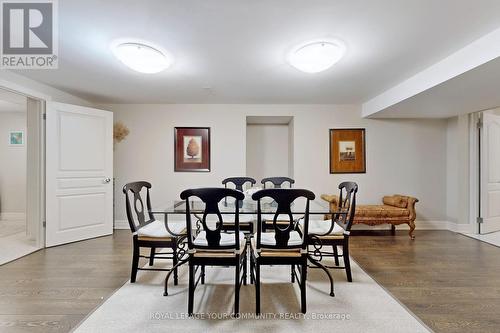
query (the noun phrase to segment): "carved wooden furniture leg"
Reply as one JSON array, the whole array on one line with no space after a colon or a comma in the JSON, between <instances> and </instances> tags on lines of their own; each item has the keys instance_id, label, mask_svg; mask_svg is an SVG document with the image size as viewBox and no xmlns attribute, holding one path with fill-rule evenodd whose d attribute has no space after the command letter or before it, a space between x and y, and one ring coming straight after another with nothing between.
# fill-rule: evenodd
<instances>
[{"instance_id":1,"label":"carved wooden furniture leg","mask_svg":"<svg viewBox=\"0 0 500 333\"><path fill-rule=\"evenodd\" d=\"M415 235L413 234L415 229L415 225L414 221L411 221L408 223L410 228L409 233L410 238L413 240L415 239Z\"/></svg>"}]
</instances>

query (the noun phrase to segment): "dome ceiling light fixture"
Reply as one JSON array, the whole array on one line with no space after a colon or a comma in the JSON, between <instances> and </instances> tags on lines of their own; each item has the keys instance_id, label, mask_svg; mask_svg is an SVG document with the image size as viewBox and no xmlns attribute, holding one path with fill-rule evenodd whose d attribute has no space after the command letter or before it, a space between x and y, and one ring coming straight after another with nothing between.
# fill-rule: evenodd
<instances>
[{"instance_id":1,"label":"dome ceiling light fixture","mask_svg":"<svg viewBox=\"0 0 500 333\"><path fill-rule=\"evenodd\" d=\"M170 67L173 62L173 58L170 54L147 42L129 41L118 40L113 42L111 46L112 51L115 57L128 67L138 72L142 73L153 74L158 73Z\"/></svg>"},{"instance_id":2,"label":"dome ceiling light fixture","mask_svg":"<svg viewBox=\"0 0 500 333\"><path fill-rule=\"evenodd\" d=\"M290 65L303 72L308 73L318 73L327 70L339 61L346 54L346 46L343 41L336 39L330 39L328 40L322 40L312 41L301 44L293 49L288 56L288 61Z\"/></svg>"}]
</instances>

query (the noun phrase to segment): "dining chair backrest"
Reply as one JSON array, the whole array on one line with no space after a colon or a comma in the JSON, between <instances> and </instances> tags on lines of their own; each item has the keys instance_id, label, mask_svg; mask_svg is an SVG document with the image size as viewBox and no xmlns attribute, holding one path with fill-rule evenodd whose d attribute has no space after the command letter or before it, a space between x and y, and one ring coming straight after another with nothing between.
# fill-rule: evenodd
<instances>
[{"instance_id":1,"label":"dining chair backrest","mask_svg":"<svg viewBox=\"0 0 500 333\"><path fill-rule=\"evenodd\" d=\"M186 217L188 237L188 245L189 249L199 248L212 250L223 249L229 249L233 248L239 250L240 241L239 236L239 205L235 205L234 218L234 222L235 240L234 244L224 245L220 245L221 235L221 231L224 230L224 220L219 208L219 204L221 200L226 198L231 197L238 201L244 200L244 193L234 189L222 188L199 188L184 190L180 195L181 199L185 200L186 208ZM190 200L193 196L204 202L205 206L201 219L201 228L205 231L207 244L206 246L197 245L193 244L195 236L193 229L191 213ZM217 222L212 230L207 224L209 215L215 215Z\"/></svg>"},{"instance_id":2,"label":"dining chair backrest","mask_svg":"<svg viewBox=\"0 0 500 333\"><path fill-rule=\"evenodd\" d=\"M282 188L283 184L287 182L289 183L289 187L292 188L292 186L295 182L295 180L291 178L287 177L267 177L269 178L264 178L261 180L261 184L262 182L264 188L268 188L266 187L266 183L272 183L274 188Z\"/></svg>"},{"instance_id":3,"label":"dining chair backrest","mask_svg":"<svg viewBox=\"0 0 500 333\"><path fill-rule=\"evenodd\" d=\"M350 231L354 220L355 215L356 203L356 197L358 189L358 185L354 182L341 182L338 187L340 191L339 196L338 211L336 215L335 211L332 215L332 219L334 222L341 223L346 231Z\"/></svg>"},{"instance_id":4,"label":"dining chair backrest","mask_svg":"<svg viewBox=\"0 0 500 333\"><path fill-rule=\"evenodd\" d=\"M223 180L222 183L225 187L226 189L229 182L230 183L234 184L236 190L242 191L243 193L244 189L243 187L246 182L250 183L251 188L252 186L256 184L256 180L250 177L230 177Z\"/></svg>"},{"instance_id":5,"label":"dining chair backrest","mask_svg":"<svg viewBox=\"0 0 500 333\"><path fill-rule=\"evenodd\" d=\"M126 184L123 188L123 192L125 195L126 213L130 228L133 233L137 232L138 229L149 223L154 221L154 217L151 211L151 202L150 195L151 183L144 181L138 181ZM146 204L145 208L144 199Z\"/></svg>"},{"instance_id":6,"label":"dining chair backrest","mask_svg":"<svg viewBox=\"0 0 500 333\"><path fill-rule=\"evenodd\" d=\"M304 223L303 225L304 231L303 235L307 235L309 223L309 209L310 201L315 199L315 194L309 190L301 189L279 189L264 189L257 192L252 195L252 199L257 200L257 238L256 245L257 249L261 249L262 226L263 222L262 215L262 199L267 197L272 199L277 203L277 207L274 213L273 220L272 219L275 239L275 244L274 248L281 249L297 248L307 249L307 237L302 236L302 243L299 245L289 245L290 233L295 230L296 224L293 217L291 208L294 201L299 198L305 198L306 202L304 214ZM282 223L278 224L277 221L284 221L281 215L287 216L289 222L284 228Z\"/></svg>"}]
</instances>

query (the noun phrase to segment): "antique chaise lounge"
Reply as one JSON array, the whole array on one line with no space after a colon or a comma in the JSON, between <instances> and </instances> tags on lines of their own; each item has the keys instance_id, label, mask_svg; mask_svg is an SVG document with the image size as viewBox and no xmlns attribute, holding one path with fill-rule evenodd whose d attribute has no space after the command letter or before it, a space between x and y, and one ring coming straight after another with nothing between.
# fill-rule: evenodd
<instances>
[{"instance_id":1,"label":"antique chaise lounge","mask_svg":"<svg viewBox=\"0 0 500 333\"><path fill-rule=\"evenodd\" d=\"M392 233L395 234L395 226L401 224L408 224L410 228L409 235L411 239L415 238L414 234L416 213L415 209L415 205L419 200L413 197L396 194L392 196L384 196L382 200L383 204L379 205L357 205L355 213L354 224L378 225L387 223L392 225ZM338 195L330 195L324 194L320 197L329 203L330 207L330 211L337 211L338 199ZM324 218L330 218L328 215Z\"/></svg>"}]
</instances>

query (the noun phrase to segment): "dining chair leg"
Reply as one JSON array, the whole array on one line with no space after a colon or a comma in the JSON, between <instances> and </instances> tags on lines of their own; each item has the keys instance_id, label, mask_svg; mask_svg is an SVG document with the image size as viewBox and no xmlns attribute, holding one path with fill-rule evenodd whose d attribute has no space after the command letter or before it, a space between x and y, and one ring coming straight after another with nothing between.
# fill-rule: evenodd
<instances>
[{"instance_id":1,"label":"dining chair leg","mask_svg":"<svg viewBox=\"0 0 500 333\"><path fill-rule=\"evenodd\" d=\"M201 283L202 285L205 284L205 265L201 265Z\"/></svg>"},{"instance_id":2,"label":"dining chair leg","mask_svg":"<svg viewBox=\"0 0 500 333\"><path fill-rule=\"evenodd\" d=\"M253 284L254 282L254 261L252 257L250 259L250 284Z\"/></svg>"},{"instance_id":3,"label":"dining chair leg","mask_svg":"<svg viewBox=\"0 0 500 333\"><path fill-rule=\"evenodd\" d=\"M236 259L237 263L235 267L235 295L234 314L237 316L239 313L239 303L240 283L240 258L237 254Z\"/></svg>"},{"instance_id":4,"label":"dining chair leg","mask_svg":"<svg viewBox=\"0 0 500 333\"><path fill-rule=\"evenodd\" d=\"M294 283L295 281L294 271L295 269L295 265L291 265L291 282Z\"/></svg>"},{"instance_id":5,"label":"dining chair leg","mask_svg":"<svg viewBox=\"0 0 500 333\"><path fill-rule=\"evenodd\" d=\"M246 251L244 252L243 265L243 284L246 285L247 285L247 280L248 266L247 268L248 262L248 255Z\"/></svg>"},{"instance_id":6,"label":"dining chair leg","mask_svg":"<svg viewBox=\"0 0 500 333\"><path fill-rule=\"evenodd\" d=\"M173 267L174 273L173 271L174 277L174 285L178 285L178 269L177 265L178 261L177 254L177 248L175 244L172 248L173 254L172 252L173 260Z\"/></svg>"},{"instance_id":7,"label":"dining chair leg","mask_svg":"<svg viewBox=\"0 0 500 333\"><path fill-rule=\"evenodd\" d=\"M137 243L135 242L134 241L133 248L133 257L132 262L131 279L131 283L135 283L138 269L139 257L140 254L139 253L140 249Z\"/></svg>"},{"instance_id":8,"label":"dining chair leg","mask_svg":"<svg viewBox=\"0 0 500 333\"><path fill-rule=\"evenodd\" d=\"M308 259L312 264L321 269L325 272L330 282L330 296L334 297L335 296L334 291L334 283L333 278L328 268L323 265L318 261L313 258L313 257L309 255L308 258Z\"/></svg>"},{"instance_id":9,"label":"dining chair leg","mask_svg":"<svg viewBox=\"0 0 500 333\"><path fill-rule=\"evenodd\" d=\"M340 265L339 260L338 250L337 245L332 245L334 256L335 266L339 266Z\"/></svg>"},{"instance_id":10,"label":"dining chair leg","mask_svg":"<svg viewBox=\"0 0 500 333\"><path fill-rule=\"evenodd\" d=\"M256 295L256 314L260 314L260 266L258 262L256 263L255 264L255 282L254 280L255 285Z\"/></svg>"},{"instance_id":11,"label":"dining chair leg","mask_svg":"<svg viewBox=\"0 0 500 333\"><path fill-rule=\"evenodd\" d=\"M155 253L156 248L155 247L151 247L150 252L149 262L149 266L153 266L154 264L154 259Z\"/></svg>"},{"instance_id":12,"label":"dining chair leg","mask_svg":"<svg viewBox=\"0 0 500 333\"><path fill-rule=\"evenodd\" d=\"M301 312L305 314L306 312L306 289L307 269L307 260L306 262L302 264L301 269L300 275L301 281L300 285L301 293Z\"/></svg>"},{"instance_id":13,"label":"dining chair leg","mask_svg":"<svg viewBox=\"0 0 500 333\"><path fill-rule=\"evenodd\" d=\"M346 271L347 278L348 282L352 282L352 278L350 262L349 251L348 244L348 240L346 240L343 245L343 250L342 257L343 255L344 264Z\"/></svg>"},{"instance_id":14,"label":"dining chair leg","mask_svg":"<svg viewBox=\"0 0 500 333\"><path fill-rule=\"evenodd\" d=\"M189 274L188 301L188 315L191 316L193 315L194 299L194 294L195 282L194 284L195 278L195 273L194 266L190 261L189 266Z\"/></svg>"}]
</instances>

